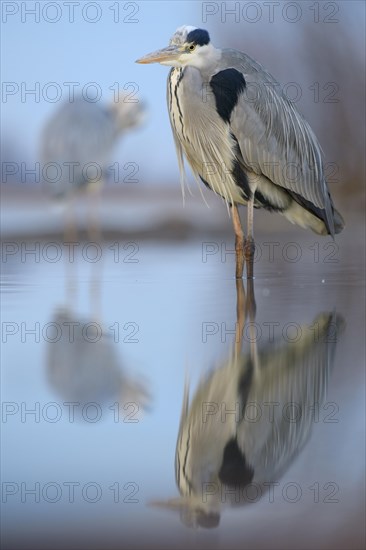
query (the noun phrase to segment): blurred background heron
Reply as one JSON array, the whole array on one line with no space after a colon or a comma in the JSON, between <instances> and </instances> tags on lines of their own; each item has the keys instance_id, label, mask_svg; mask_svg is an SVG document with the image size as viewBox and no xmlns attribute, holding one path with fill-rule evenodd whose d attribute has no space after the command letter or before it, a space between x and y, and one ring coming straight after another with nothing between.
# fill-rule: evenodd
<instances>
[{"instance_id":1,"label":"blurred background heron","mask_svg":"<svg viewBox=\"0 0 366 550\"><path fill-rule=\"evenodd\" d=\"M247 276L253 278L254 239L253 228L253 208L263 208L271 212L279 212L292 222L321 235L340 233L344 225L342 217L334 207L325 177L321 148L311 128L271 74L249 56L236 50L214 48L206 30L189 26L181 26L172 37L169 46L138 59L137 64L157 63L173 67L169 73L167 98L170 120L177 152L183 191L185 186L184 155L189 163L196 178L222 197L231 211L236 240L235 245L237 255L236 278L243 276L244 256L247 261ZM237 206L247 204L247 237L243 232ZM253 100L253 88L257 92Z\"/></svg>"},{"instance_id":2,"label":"blurred background heron","mask_svg":"<svg viewBox=\"0 0 366 550\"><path fill-rule=\"evenodd\" d=\"M72 101L65 101L48 121L43 132L41 142L42 173L45 178L45 189L57 198L67 199L66 212L66 241L75 241L76 237L73 198L80 192L87 192L89 196L88 238L92 241L99 242L101 238L99 221L95 203L103 185L110 175L112 154L119 140L128 132L142 123L146 111L144 105L139 101L124 94L108 105L99 102L89 101L82 96L78 96Z\"/></svg>"}]
</instances>

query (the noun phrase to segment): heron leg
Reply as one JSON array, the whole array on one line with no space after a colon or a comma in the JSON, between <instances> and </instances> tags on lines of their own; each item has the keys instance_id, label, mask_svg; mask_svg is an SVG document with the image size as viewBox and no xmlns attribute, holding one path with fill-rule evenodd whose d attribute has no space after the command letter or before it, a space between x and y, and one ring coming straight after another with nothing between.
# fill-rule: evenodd
<instances>
[{"instance_id":1,"label":"heron leg","mask_svg":"<svg viewBox=\"0 0 366 550\"><path fill-rule=\"evenodd\" d=\"M251 323L255 323L256 311L256 304L254 290L254 279L252 278L248 279L247 283L246 304L246 311L248 316Z\"/></svg>"},{"instance_id":2,"label":"heron leg","mask_svg":"<svg viewBox=\"0 0 366 550\"><path fill-rule=\"evenodd\" d=\"M245 243L244 252L246 262L247 270L247 279L253 279L253 266L254 260L255 246L253 234L253 225L254 203L254 193L253 196L248 202L247 209L248 210L247 217L247 238Z\"/></svg>"},{"instance_id":3,"label":"heron leg","mask_svg":"<svg viewBox=\"0 0 366 550\"><path fill-rule=\"evenodd\" d=\"M236 278L236 293L237 297L236 310L237 317L235 339L235 358L238 359L240 355L242 347L242 340L244 327L246 318L245 297L245 293L243 284L243 280L240 278Z\"/></svg>"},{"instance_id":4,"label":"heron leg","mask_svg":"<svg viewBox=\"0 0 366 550\"><path fill-rule=\"evenodd\" d=\"M102 251L99 259L92 265L92 273L89 285L90 300L93 319L97 321L101 321L101 281L103 261L102 236L100 221L100 214L98 206L102 186L102 182L97 182L99 183L90 185L88 189L89 209L88 213L87 234L89 239L98 249Z\"/></svg>"},{"instance_id":5,"label":"heron leg","mask_svg":"<svg viewBox=\"0 0 366 550\"><path fill-rule=\"evenodd\" d=\"M246 289L246 302L245 306L246 310L246 314L249 318L249 327L250 349L250 355L255 371L259 372L258 345L257 347L258 336L257 332L255 328L256 308L255 296L254 291L254 277L250 278L248 277Z\"/></svg>"},{"instance_id":6,"label":"heron leg","mask_svg":"<svg viewBox=\"0 0 366 550\"><path fill-rule=\"evenodd\" d=\"M256 305L254 291L254 279L248 279L247 284L246 292L244 291L243 279L236 279L236 292L237 296L236 309L237 319L235 337L235 358L238 359L241 353L243 333L246 321L249 316L250 323L249 327L250 337L250 347L252 356L254 360L257 355L256 344L256 334L254 329L256 314Z\"/></svg>"},{"instance_id":7,"label":"heron leg","mask_svg":"<svg viewBox=\"0 0 366 550\"><path fill-rule=\"evenodd\" d=\"M66 199L65 212L65 216L64 239L67 244L68 243L77 242L77 232L75 220L76 219L75 212L75 202L73 196L68 196Z\"/></svg>"},{"instance_id":8,"label":"heron leg","mask_svg":"<svg viewBox=\"0 0 366 550\"><path fill-rule=\"evenodd\" d=\"M75 208L75 203L73 195L66 197L65 221L64 232L64 242L68 247L68 251L75 249L70 247L77 244L77 235ZM75 302L77 290L77 283L75 269L75 260L74 255L68 254L65 253L64 263L65 261L65 277L66 295L69 309L71 310Z\"/></svg>"},{"instance_id":9,"label":"heron leg","mask_svg":"<svg viewBox=\"0 0 366 550\"><path fill-rule=\"evenodd\" d=\"M232 215L233 225L235 233L235 240L236 262L236 278L240 280L243 276L244 262L244 249L245 239L243 231L237 206L234 203L231 208L232 210Z\"/></svg>"},{"instance_id":10,"label":"heron leg","mask_svg":"<svg viewBox=\"0 0 366 550\"><path fill-rule=\"evenodd\" d=\"M98 205L101 189L101 184L100 183L94 184L88 186L89 204L87 226L87 234L90 241L100 246L101 240L101 233L100 222L99 218Z\"/></svg>"}]
</instances>

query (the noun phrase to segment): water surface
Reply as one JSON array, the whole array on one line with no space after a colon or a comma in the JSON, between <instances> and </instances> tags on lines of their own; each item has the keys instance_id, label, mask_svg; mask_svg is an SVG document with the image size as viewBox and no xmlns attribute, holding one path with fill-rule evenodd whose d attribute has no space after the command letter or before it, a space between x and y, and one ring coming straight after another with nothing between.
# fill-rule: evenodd
<instances>
[{"instance_id":1,"label":"water surface","mask_svg":"<svg viewBox=\"0 0 366 550\"><path fill-rule=\"evenodd\" d=\"M215 521L187 521L187 517L197 506L181 498L175 477L175 453L186 377L188 372L190 403L195 397L203 379L201 402L207 402L207 385L213 385L219 405L229 402L221 390L230 386L238 371L225 371L234 359L237 315L237 287L235 281L231 239L177 242L104 243L101 260L91 261L93 250L80 243L74 264L65 263L66 250L56 262L57 252L40 241L40 256L8 254L2 265L2 401L2 445L3 541L6 548L171 548L296 548L361 548L363 543L364 503L364 299L363 262L356 239L345 238L336 249L330 242L300 235L278 235L271 241L259 238L261 256L255 267L256 317L253 311L244 319L241 342L235 349L244 362L257 357L261 374L275 398L279 388L295 384L300 405L317 400L317 411L299 439L296 422L277 440L273 437L263 444L268 453L267 467L276 443L287 456L273 466L273 493L264 491L235 506L226 497L215 503ZM210 479L214 466L203 465L207 453L210 464L224 455L227 423L217 421L209 435L200 421L191 430L203 429L201 446L190 459L201 483ZM316 323L327 318L331 327L320 345L317 339ZM258 443L269 423L255 425L253 445ZM239 302L239 322L248 303ZM198 509L203 506L204 495L198 492ZM290 450L290 439L298 446L297 453ZM170 504L180 496L180 505ZM281 407L287 403L285 392Z\"/></svg>"}]
</instances>

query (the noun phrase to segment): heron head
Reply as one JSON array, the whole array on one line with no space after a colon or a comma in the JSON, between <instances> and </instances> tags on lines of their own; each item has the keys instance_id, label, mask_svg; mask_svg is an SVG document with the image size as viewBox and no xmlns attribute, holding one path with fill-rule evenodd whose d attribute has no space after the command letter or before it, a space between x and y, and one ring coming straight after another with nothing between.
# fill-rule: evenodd
<instances>
[{"instance_id":1,"label":"heron head","mask_svg":"<svg viewBox=\"0 0 366 550\"><path fill-rule=\"evenodd\" d=\"M146 55L135 62L143 64L154 63L161 63L159 64L175 67L181 67L190 66L198 68L206 66L211 58L215 56L216 49L211 45L209 34L206 30L190 26L183 26L178 28L170 40L169 46L162 49Z\"/></svg>"},{"instance_id":2,"label":"heron head","mask_svg":"<svg viewBox=\"0 0 366 550\"><path fill-rule=\"evenodd\" d=\"M128 93L120 93L116 99L111 103L109 107L117 123L118 130L121 131L141 126L144 122L146 118L146 111L147 111L145 103L136 96L132 83L131 85L132 91Z\"/></svg>"}]
</instances>

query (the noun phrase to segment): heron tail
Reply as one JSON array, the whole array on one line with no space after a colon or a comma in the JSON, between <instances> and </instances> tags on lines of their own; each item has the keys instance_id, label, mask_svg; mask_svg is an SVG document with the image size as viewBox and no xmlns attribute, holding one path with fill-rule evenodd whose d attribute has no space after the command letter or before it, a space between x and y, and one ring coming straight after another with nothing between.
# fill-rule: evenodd
<instances>
[{"instance_id":1,"label":"heron tail","mask_svg":"<svg viewBox=\"0 0 366 550\"><path fill-rule=\"evenodd\" d=\"M324 210L319 209L309 202L302 199L301 202L297 198L290 203L289 207L281 212L288 220L295 224L307 229L310 229L317 234L322 235L332 235L340 233L344 227L345 223L340 213L331 204L331 209L333 221L332 228L327 221L327 217Z\"/></svg>"}]
</instances>

